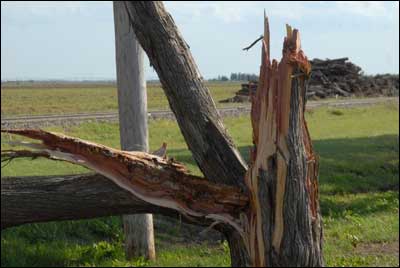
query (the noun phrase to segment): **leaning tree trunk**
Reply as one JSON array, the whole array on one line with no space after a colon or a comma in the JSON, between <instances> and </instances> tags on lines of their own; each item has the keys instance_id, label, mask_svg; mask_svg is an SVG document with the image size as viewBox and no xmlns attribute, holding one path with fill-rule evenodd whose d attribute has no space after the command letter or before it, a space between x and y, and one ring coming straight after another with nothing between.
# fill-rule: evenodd
<instances>
[{"instance_id":1,"label":"leaning tree trunk","mask_svg":"<svg viewBox=\"0 0 400 268\"><path fill-rule=\"evenodd\" d=\"M144 52L137 40L129 20L128 13L123 2L117 1L113 2L114 13L117 78L118 97L119 119L121 150L148 152L147 98L143 59L144 59ZM123 215L122 218L124 228L125 242L125 253L128 260L141 256L146 259L155 260L155 253L153 219L153 214L137 214L135 215Z\"/></svg>"},{"instance_id":2,"label":"leaning tree trunk","mask_svg":"<svg viewBox=\"0 0 400 268\"><path fill-rule=\"evenodd\" d=\"M137 38L141 45L148 55L151 64L157 72L159 78L172 110L176 117L179 126L187 144L192 153L194 158L203 174L211 181L231 185L244 185L243 177L246 170L246 166L225 129L209 91L205 84L188 47L175 24L171 16L165 9L161 2L147 1L124 1L125 5L130 15L131 22Z\"/></svg>"}]
</instances>

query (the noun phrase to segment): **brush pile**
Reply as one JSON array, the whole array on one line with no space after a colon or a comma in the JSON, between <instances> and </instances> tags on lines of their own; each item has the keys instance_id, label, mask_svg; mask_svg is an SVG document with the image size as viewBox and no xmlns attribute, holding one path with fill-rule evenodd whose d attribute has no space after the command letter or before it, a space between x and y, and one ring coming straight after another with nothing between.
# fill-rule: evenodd
<instances>
[{"instance_id":1,"label":"brush pile","mask_svg":"<svg viewBox=\"0 0 400 268\"><path fill-rule=\"evenodd\" d=\"M340 59L325 60L315 59L311 61L312 67L312 73L309 81L308 90L308 96L315 96L319 98L323 98L335 96L337 95L345 97L354 96L392 96L398 94L399 88L399 76L387 74L383 75L367 76L363 75L361 68L348 60L348 58L338 58Z\"/></svg>"},{"instance_id":2,"label":"brush pile","mask_svg":"<svg viewBox=\"0 0 400 268\"><path fill-rule=\"evenodd\" d=\"M327 98L331 97L370 96L398 96L399 92L399 75L385 74L381 75L369 76L364 75L361 68L348 60L348 58L339 58L337 59L326 59L328 60L315 59L311 60L312 70L311 76L308 83L307 97L313 99ZM233 97L220 102L244 102L249 101L249 96L250 90L256 91L257 83L253 81L246 84L242 84L242 88Z\"/></svg>"},{"instance_id":3,"label":"brush pile","mask_svg":"<svg viewBox=\"0 0 400 268\"><path fill-rule=\"evenodd\" d=\"M250 92L255 93L257 88L258 82L256 81L248 81L250 82L241 84L241 88L240 90L236 92L234 97L219 101L221 102L219 103L227 103L232 102L234 103L239 102L237 103L245 102L249 102L250 100Z\"/></svg>"}]
</instances>

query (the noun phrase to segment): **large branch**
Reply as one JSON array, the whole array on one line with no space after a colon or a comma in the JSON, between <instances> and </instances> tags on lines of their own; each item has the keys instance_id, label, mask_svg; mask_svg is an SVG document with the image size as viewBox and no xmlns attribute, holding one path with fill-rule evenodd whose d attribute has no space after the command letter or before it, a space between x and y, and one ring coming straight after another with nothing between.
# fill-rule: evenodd
<instances>
[{"instance_id":1,"label":"large branch","mask_svg":"<svg viewBox=\"0 0 400 268\"><path fill-rule=\"evenodd\" d=\"M133 152L121 151L97 144L55 133L38 130L1 130L1 131L24 136L42 141L42 143L19 142L19 144L35 149L31 155L66 161L85 166L105 176L110 180L136 197L154 206L163 208L172 209L183 214L189 218L200 220L210 219L227 223L236 226L235 220L247 204L247 197L241 193L241 189L231 186L216 184L202 178L189 174L181 164L154 155L141 152ZM6 205L1 207L5 217L1 218L8 220L8 215L13 215L14 212L6 212L15 209L18 215L18 207L8 206L10 200L4 200ZM54 194L50 193L49 197L43 194L42 198L49 200L49 204L44 207L45 211L51 206L64 211L53 200ZM54 219L52 215L45 216L47 212L43 212L39 203L34 212L42 217L41 221ZM29 151L11 151L6 151L10 157L29 156ZM7 189L14 189L13 193L18 194L18 190L23 197L24 191L15 187L4 185L5 199L7 195ZM66 192L60 191L68 198L75 198L67 195L73 195L78 186L71 186ZM35 220L28 218L23 219L24 215L20 215L19 223L32 222ZM92 186L88 185L84 189L90 195ZM53 186L50 190L45 188L47 192L57 190ZM156 211L160 208L148 208L149 213L152 209ZM39 185L48 183L39 181ZM58 189L64 189L62 183ZM2 200L3 198L3 181L2 183ZM66 214L71 214L68 208ZM78 212L72 215L82 215ZM30 204L29 209L33 209Z\"/></svg>"},{"instance_id":2,"label":"large branch","mask_svg":"<svg viewBox=\"0 0 400 268\"><path fill-rule=\"evenodd\" d=\"M111 181L103 176L98 174L87 174L83 175L51 176L19 177L7 177L1 178L1 229L17 226L22 224L31 223L52 221L81 219L135 213L156 213L173 216L178 213L173 210L153 205L146 202L136 197L129 192L119 187Z\"/></svg>"},{"instance_id":3,"label":"large branch","mask_svg":"<svg viewBox=\"0 0 400 268\"><path fill-rule=\"evenodd\" d=\"M125 1L136 36L149 58L152 65L157 72L169 102L170 106L176 117L181 131L194 158L206 178L212 181L227 184L244 186L244 176L246 169L246 165L239 154L223 125L209 91L204 82L192 56L188 46L182 37L172 18L161 2L147 1Z\"/></svg>"},{"instance_id":4,"label":"large branch","mask_svg":"<svg viewBox=\"0 0 400 268\"><path fill-rule=\"evenodd\" d=\"M17 177L5 177L1 178L1 229L4 229L30 223L36 223L54 221L88 219L114 215L148 213L160 214L177 218L179 214L178 211L146 202L140 199L118 186L107 178L99 174L81 174L77 175L39 176ZM183 217L182 220L189 223L194 223L198 225L211 225L215 220L202 218L187 218Z\"/></svg>"}]
</instances>

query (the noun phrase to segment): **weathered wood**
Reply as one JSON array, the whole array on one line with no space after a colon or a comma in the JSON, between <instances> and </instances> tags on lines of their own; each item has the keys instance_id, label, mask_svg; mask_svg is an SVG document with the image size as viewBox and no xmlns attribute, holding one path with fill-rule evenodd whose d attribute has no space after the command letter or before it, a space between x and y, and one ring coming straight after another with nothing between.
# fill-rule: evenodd
<instances>
[{"instance_id":1,"label":"weathered wood","mask_svg":"<svg viewBox=\"0 0 400 268\"><path fill-rule=\"evenodd\" d=\"M131 25L129 22L128 15L123 2L119 1L114 1L114 11L115 29L117 80L118 98L120 134L121 149L128 151L148 151L147 103L146 83L143 63L144 57L144 52L136 38Z\"/></svg>"},{"instance_id":2,"label":"weathered wood","mask_svg":"<svg viewBox=\"0 0 400 268\"><path fill-rule=\"evenodd\" d=\"M98 174L83 174L85 175L45 176L23 177L1 177L1 229L17 226L28 223L33 223L66 220L87 219L105 216L120 215L127 213L159 213L172 216L177 215L174 210L152 205L138 198L122 188L118 186L107 178Z\"/></svg>"},{"instance_id":3,"label":"weathered wood","mask_svg":"<svg viewBox=\"0 0 400 268\"><path fill-rule=\"evenodd\" d=\"M113 1L114 15L117 81L120 137L121 149L129 151L148 151L147 103L146 85L143 61L144 57L144 52L137 40L129 20L127 11L123 2L119 1ZM127 259L131 259L142 256L146 259L155 260L155 252L153 222L153 216L150 214L140 214L136 215L122 215L124 229L125 241L125 251Z\"/></svg>"},{"instance_id":4,"label":"weathered wood","mask_svg":"<svg viewBox=\"0 0 400 268\"><path fill-rule=\"evenodd\" d=\"M211 220L228 223L239 229L236 219L238 214L244 209L248 201L247 196L241 193L241 189L237 187L217 184L196 176L189 174L183 166L176 162L143 152L130 152L113 149L105 146L55 133L38 130L2 130L0 131L24 136L42 141L42 143L22 143L20 144L35 149L34 156L38 153L48 158L66 161L87 167L105 176L119 186L139 198L154 206L174 209L189 218L203 220ZM39 205L35 213L43 215ZM54 216L47 214L48 220L54 220ZM2 207L2 212L8 210L7 206ZM20 222L32 222L30 218ZM27 156L26 151L23 151L23 157ZM54 202L49 201L53 207ZM44 222L46 216L42 216ZM24 218L25 214L19 217Z\"/></svg>"},{"instance_id":5,"label":"weathered wood","mask_svg":"<svg viewBox=\"0 0 400 268\"><path fill-rule=\"evenodd\" d=\"M108 216L116 216L124 214L141 213L150 213L168 216L178 219L188 223L193 223L206 227L213 223L213 219L204 219L181 217L176 210L154 205L144 201L131 193L120 187L102 175L98 174L88 173L89 174L70 175L48 176L1 177L1 230L9 228L31 223L37 223L55 221L89 219Z\"/></svg>"},{"instance_id":6,"label":"weathered wood","mask_svg":"<svg viewBox=\"0 0 400 268\"><path fill-rule=\"evenodd\" d=\"M146 52L151 64L157 72L169 102L170 106L176 117L182 133L188 146L191 151L196 162L206 178L212 181L229 185L240 185L244 188L244 177L246 166L223 125L208 88L206 87L188 46L182 37L172 18L161 2L147 1L124 1L129 12L134 31L141 45Z\"/></svg>"}]
</instances>

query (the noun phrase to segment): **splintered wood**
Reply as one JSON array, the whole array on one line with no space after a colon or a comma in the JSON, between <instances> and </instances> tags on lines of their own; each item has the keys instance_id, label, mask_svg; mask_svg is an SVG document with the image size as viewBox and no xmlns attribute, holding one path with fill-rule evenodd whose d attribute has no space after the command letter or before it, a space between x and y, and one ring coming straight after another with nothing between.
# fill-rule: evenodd
<instances>
[{"instance_id":1,"label":"splintered wood","mask_svg":"<svg viewBox=\"0 0 400 268\"><path fill-rule=\"evenodd\" d=\"M247 196L241 193L240 189L232 186L220 185L210 182L202 178L190 175L182 164L164 158L164 151L162 157L142 152L132 152L118 150L94 143L52 132L26 129L22 130L0 130L8 133L15 134L42 141L42 143L21 142L18 144L34 149L34 151L13 151L9 150L5 152L10 157L22 157L37 156L66 161L87 167L105 176L121 187L143 200L154 205L173 209L190 218L204 218L219 222L226 222L235 224L234 220L247 204L248 200ZM167 146L164 143L163 148Z\"/></svg>"},{"instance_id":2,"label":"splintered wood","mask_svg":"<svg viewBox=\"0 0 400 268\"><path fill-rule=\"evenodd\" d=\"M268 255L279 255L282 240L285 230L284 218L285 208L285 189L287 181L292 179L288 175L289 164L294 156L293 151L304 149L307 161L307 190L309 194L309 208L315 218L318 194L317 175L318 169L316 157L314 153L304 116L305 98L305 81L311 72L311 67L300 46L300 36L298 30L286 25L287 33L283 46L283 55L280 62L270 59L269 20L265 17L264 30L264 37L262 45L262 61L260 71L260 76L256 93L251 95L252 106L251 113L253 132L253 147L250 153L251 162L245 180L250 192L250 212L248 216L248 245L252 266L270 266ZM294 145L289 143L289 135L301 140L302 144L301 148L289 148ZM300 88L300 93L293 92L293 87ZM271 204L267 206L264 202L271 199ZM266 230L265 225L266 220L270 231ZM269 207L272 211L263 211ZM296 125L301 131L294 129ZM270 219L265 217L270 214ZM265 199L266 194L270 197ZM273 237L268 237L269 233ZM270 190L266 193L266 189Z\"/></svg>"}]
</instances>

